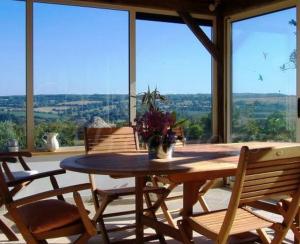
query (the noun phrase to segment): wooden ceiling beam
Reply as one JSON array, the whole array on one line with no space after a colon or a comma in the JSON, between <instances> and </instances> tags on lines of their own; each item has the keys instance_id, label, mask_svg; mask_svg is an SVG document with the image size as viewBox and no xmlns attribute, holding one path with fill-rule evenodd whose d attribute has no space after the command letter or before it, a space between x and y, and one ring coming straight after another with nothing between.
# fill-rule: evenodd
<instances>
[{"instance_id":1,"label":"wooden ceiling beam","mask_svg":"<svg viewBox=\"0 0 300 244\"><path fill-rule=\"evenodd\" d=\"M195 21L191 15L187 12L184 12L178 11L179 16L182 18L186 25L187 25L197 38L203 45L218 63L220 57L219 55L219 52L217 46L212 42L201 28Z\"/></svg>"},{"instance_id":2,"label":"wooden ceiling beam","mask_svg":"<svg viewBox=\"0 0 300 244\"><path fill-rule=\"evenodd\" d=\"M185 1L179 0L147 0L143 1L139 0L89 0L89 2L94 2L106 4L124 6L131 7L152 8L150 9L164 10L179 11L177 10L183 11L201 14L206 14L213 15L213 13L209 11L208 6L209 4L213 2L213 0L196 0L198 1L192 0L183 0Z\"/></svg>"},{"instance_id":3,"label":"wooden ceiling beam","mask_svg":"<svg viewBox=\"0 0 300 244\"><path fill-rule=\"evenodd\" d=\"M226 15L230 15L243 12L244 11L266 6L272 4L287 1L285 0L242 0L244 1L238 0L223 0L222 9L223 14Z\"/></svg>"}]
</instances>

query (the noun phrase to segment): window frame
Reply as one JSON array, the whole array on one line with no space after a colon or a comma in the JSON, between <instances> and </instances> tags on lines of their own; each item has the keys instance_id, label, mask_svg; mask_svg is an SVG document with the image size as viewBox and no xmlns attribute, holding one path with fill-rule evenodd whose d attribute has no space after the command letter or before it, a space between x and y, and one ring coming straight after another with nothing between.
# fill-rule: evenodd
<instances>
[{"instance_id":1,"label":"window frame","mask_svg":"<svg viewBox=\"0 0 300 244\"><path fill-rule=\"evenodd\" d=\"M217 96L217 64L214 58L210 54L211 58L211 102L212 106L211 111L211 117L212 115L211 122L212 122L211 127L212 127L211 136L218 135L218 120L217 103L218 105ZM162 12L156 13L158 12L136 12L136 20L149 21L159 22L164 23L168 23L181 24L185 25L184 21L180 17L177 13L172 15L168 14L168 15ZM216 18L212 17L213 16L208 17L208 16L204 17L203 15L195 14L197 15L192 15L197 24L204 26L211 27L211 34L210 39L211 37L212 42L216 43ZM202 43L199 40L199 44L204 47Z\"/></svg>"},{"instance_id":2,"label":"window frame","mask_svg":"<svg viewBox=\"0 0 300 244\"><path fill-rule=\"evenodd\" d=\"M232 50L232 23L234 22L256 17L274 12L280 11L286 9L295 7L297 14L297 24L300 20L300 3L295 0L287 0L287 1L271 4L267 6L261 7L256 9L252 9L244 12L226 16L225 19L225 28L226 28L224 40L225 40L224 47L225 45L225 55L226 59L224 65L226 90L224 91L227 102L225 110L225 119L226 123L225 128L226 128L225 135L225 142L232 142L231 140L232 128L231 124L232 120ZM300 71L297 66L296 73L297 71L296 80L296 96L300 98ZM298 117L296 128L296 141L299 142L300 138L299 131L300 133L300 120ZM298 24L296 37L297 41L297 51L300 47L299 34L299 24ZM297 57L298 65L299 63L299 51Z\"/></svg>"},{"instance_id":3,"label":"window frame","mask_svg":"<svg viewBox=\"0 0 300 244\"><path fill-rule=\"evenodd\" d=\"M33 74L34 70L33 59L33 23L34 19L33 4L36 3L59 4L63 5L83 7L90 7L104 9L128 11L129 15L128 23L129 27L129 46L128 50L129 54L129 82L128 86L129 104L129 122L133 123L136 116L136 101L134 97L136 94L136 30L136 13L139 12L151 14L157 14L166 15L174 17L179 17L175 11L148 9L137 7L128 7L92 2L88 2L68 0L26 0L26 91L27 101L26 99L27 107L26 114L27 126L26 130L27 146L27 150L34 151L34 122L33 99L34 81ZM217 93L216 86L217 82L216 77L216 63L212 58L212 127L213 129L212 134L217 134L217 130L218 126L217 121L217 99L216 95ZM212 22L212 38L213 42L216 42L216 17L208 15L192 14L194 18L206 20Z\"/></svg>"}]
</instances>

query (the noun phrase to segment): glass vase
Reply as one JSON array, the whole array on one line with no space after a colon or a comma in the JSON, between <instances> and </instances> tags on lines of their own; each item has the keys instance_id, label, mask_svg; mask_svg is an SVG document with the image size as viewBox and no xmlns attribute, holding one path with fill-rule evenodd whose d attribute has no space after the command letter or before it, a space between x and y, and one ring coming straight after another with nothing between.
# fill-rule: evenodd
<instances>
[{"instance_id":1,"label":"glass vase","mask_svg":"<svg viewBox=\"0 0 300 244\"><path fill-rule=\"evenodd\" d=\"M153 159L171 159L173 155L174 145L172 144L164 150L163 146L164 145L160 144L156 147L148 147L148 156L150 160Z\"/></svg>"}]
</instances>

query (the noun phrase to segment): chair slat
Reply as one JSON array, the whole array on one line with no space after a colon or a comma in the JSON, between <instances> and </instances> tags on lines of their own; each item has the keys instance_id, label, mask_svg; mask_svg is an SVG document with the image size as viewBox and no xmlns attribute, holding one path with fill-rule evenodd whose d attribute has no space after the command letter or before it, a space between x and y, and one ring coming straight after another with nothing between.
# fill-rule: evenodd
<instances>
[{"instance_id":1,"label":"chair slat","mask_svg":"<svg viewBox=\"0 0 300 244\"><path fill-rule=\"evenodd\" d=\"M110 144L117 145L125 145L127 144L134 145L135 148L135 141L130 139L128 140L115 141L113 140L104 140L94 141L90 141L88 142L90 146L97 146L97 145L99 146L108 144L109 146Z\"/></svg>"},{"instance_id":2,"label":"chair slat","mask_svg":"<svg viewBox=\"0 0 300 244\"><path fill-rule=\"evenodd\" d=\"M287 191L281 191L275 192L268 194L259 195L251 197L241 199L239 203L241 205L242 205L253 202L260 200L262 200L274 198L280 196L289 196L294 195L297 191L299 189L295 189L294 191L289 190Z\"/></svg>"},{"instance_id":3,"label":"chair slat","mask_svg":"<svg viewBox=\"0 0 300 244\"><path fill-rule=\"evenodd\" d=\"M250 169L259 168L263 167L274 166L286 164L291 164L300 162L300 158L298 157L294 157L292 162L292 160L283 159L275 160L266 161L252 162L249 163L247 168Z\"/></svg>"},{"instance_id":4,"label":"chair slat","mask_svg":"<svg viewBox=\"0 0 300 244\"><path fill-rule=\"evenodd\" d=\"M299 184L300 184L300 178L298 178L293 180L289 180L275 181L275 182L259 184L250 186L244 187L243 193L254 192L260 191L266 189L275 188L279 187L292 185Z\"/></svg>"},{"instance_id":5,"label":"chair slat","mask_svg":"<svg viewBox=\"0 0 300 244\"><path fill-rule=\"evenodd\" d=\"M138 147L136 138L133 127L121 127L119 128L85 128L85 139L86 153L105 152L131 151L137 151Z\"/></svg>"},{"instance_id":6,"label":"chair slat","mask_svg":"<svg viewBox=\"0 0 300 244\"><path fill-rule=\"evenodd\" d=\"M241 199L249 197L259 196L262 195L266 195L271 194L277 192L281 192L292 191L298 188L298 185L294 184L289 185L280 187L271 187L267 189L265 189L254 191L242 193L241 198Z\"/></svg>"},{"instance_id":7,"label":"chair slat","mask_svg":"<svg viewBox=\"0 0 300 244\"><path fill-rule=\"evenodd\" d=\"M278 176L273 176L275 177L269 177L267 178L265 177L253 180L245 181L244 183L244 187L252 186L262 184L277 182L278 178ZM291 174L280 176L282 181L285 181L297 179L300 177L300 173L296 174Z\"/></svg>"},{"instance_id":8,"label":"chair slat","mask_svg":"<svg viewBox=\"0 0 300 244\"><path fill-rule=\"evenodd\" d=\"M273 166L272 165L267 167L263 167L252 169L247 170L247 175L251 175L256 174L267 172L273 171L273 172L285 170L291 169L295 169L300 168L300 161L296 162L292 161L292 163L285 164L281 165Z\"/></svg>"},{"instance_id":9,"label":"chair slat","mask_svg":"<svg viewBox=\"0 0 300 244\"><path fill-rule=\"evenodd\" d=\"M112 140L121 141L128 140L129 138L129 140L133 139L131 135L121 135L123 136L117 135L105 136L97 135L91 136L93 135L88 135L92 137L88 137L88 141L114 141Z\"/></svg>"},{"instance_id":10,"label":"chair slat","mask_svg":"<svg viewBox=\"0 0 300 244\"><path fill-rule=\"evenodd\" d=\"M272 172L260 173L262 174L246 175L245 178L245 182L251 181L254 180L267 178L274 177L280 177L284 176L297 174L300 173L300 168L298 168L296 169L284 170Z\"/></svg>"}]
</instances>

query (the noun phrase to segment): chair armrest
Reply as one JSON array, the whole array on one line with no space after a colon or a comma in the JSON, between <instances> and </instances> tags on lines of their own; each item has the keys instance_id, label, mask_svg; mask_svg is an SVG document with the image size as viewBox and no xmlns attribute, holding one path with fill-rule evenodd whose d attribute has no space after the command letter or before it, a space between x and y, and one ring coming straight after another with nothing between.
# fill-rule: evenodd
<instances>
[{"instance_id":1,"label":"chair armrest","mask_svg":"<svg viewBox=\"0 0 300 244\"><path fill-rule=\"evenodd\" d=\"M0 152L0 160L1 158L10 157L32 157L32 156L31 152L25 151L19 151L17 152Z\"/></svg>"},{"instance_id":2,"label":"chair armrest","mask_svg":"<svg viewBox=\"0 0 300 244\"><path fill-rule=\"evenodd\" d=\"M3 156L1 158L0 156L0 160L3 162L11 163L15 163L18 162L17 158L16 157L12 157L6 156L8 157Z\"/></svg>"},{"instance_id":3,"label":"chair armrest","mask_svg":"<svg viewBox=\"0 0 300 244\"><path fill-rule=\"evenodd\" d=\"M64 169L57 169L59 170L55 170L43 172L35 174L22 178L12 181L8 181L7 184L9 187L13 186L18 185L25 182L30 181L37 179L48 177L56 175L63 174L66 172Z\"/></svg>"},{"instance_id":4,"label":"chair armrest","mask_svg":"<svg viewBox=\"0 0 300 244\"><path fill-rule=\"evenodd\" d=\"M91 183L83 183L85 184L81 184L64 187L57 189L52 190L36 194L26 197L15 200L10 204L16 207L22 205L38 201L44 199L49 198L68 193L85 190L92 189Z\"/></svg>"}]
</instances>

